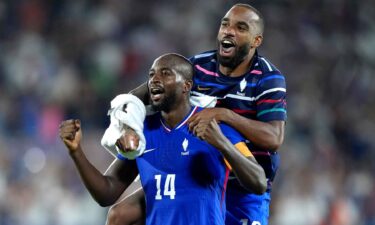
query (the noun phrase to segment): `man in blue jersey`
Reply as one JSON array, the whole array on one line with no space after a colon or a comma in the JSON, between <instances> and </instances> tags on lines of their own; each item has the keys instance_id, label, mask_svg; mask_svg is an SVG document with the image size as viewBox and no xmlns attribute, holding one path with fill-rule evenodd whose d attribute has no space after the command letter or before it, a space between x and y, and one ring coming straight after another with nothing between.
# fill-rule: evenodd
<instances>
[{"instance_id":1,"label":"man in blue jersey","mask_svg":"<svg viewBox=\"0 0 375 225\"><path fill-rule=\"evenodd\" d=\"M244 142L244 138L237 131L225 124L219 124L214 120L197 124L192 134L186 122L194 115L203 109L191 106L189 100L192 83L193 67L187 59L177 54L166 54L156 59L151 68L149 74L148 90L150 94L151 104L157 113L147 116L144 123L144 133L146 141L146 149L142 155L133 160L129 160L123 157L120 150L118 157L103 176L86 158L80 143L82 138L81 124L79 120L68 120L61 123L59 133L70 154L85 185L93 197L100 205L105 206L113 204L139 173L146 200L146 224L152 225L207 224L224 224L225 216L225 190L230 167L243 187L260 193L264 192L267 186L264 171L254 158ZM126 131L116 144L124 151L130 150L129 140L133 137Z\"/></svg>"},{"instance_id":2,"label":"man in blue jersey","mask_svg":"<svg viewBox=\"0 0 375 225\"><path fill-rule=\"evenodd\" d=\"M267 176L268 186L266 193L259 195L245 190L236 179L229 179L227 193L227 208L226 225L267 225L268 223L271 188L279 163L279 157L277 150L282 144L284 137L284 129L286 117L286 86L284 76L268 60L257 53L257 48L262 44L264 25L263 16L252 6L245 4L236 4L223 16L217 38L217 51L209 51L195 56L190 59L194 66L195 73L193 81L192 95L201 96L215 96L218 100L216 107L203 110L190 118L188 122L192 132L198 123L205 123L214 119L219 122L225 122L240 132L248 140L247 144L257 160L262 166ZM143 195L139 191L134 195L129 195L127 199L112 207L109 212L108 225L124 225L133 224L142 213L140 210L133 210L138 204L139 198ZM147 92L144 85L136 89L133 93L147 100Z\"/></svg>"}]
</instances>

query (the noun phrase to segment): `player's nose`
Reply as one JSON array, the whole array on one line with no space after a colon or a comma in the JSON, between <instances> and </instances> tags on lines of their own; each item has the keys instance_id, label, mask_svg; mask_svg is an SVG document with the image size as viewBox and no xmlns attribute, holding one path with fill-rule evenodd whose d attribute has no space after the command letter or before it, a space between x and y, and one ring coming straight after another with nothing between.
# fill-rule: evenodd
<instances>
[{"instance_id":1,"label":"player's nose","mask_svg":"<svg viewBox=\"0 0 375 225\"><path fill-rule=\"evenodd\" d=\"M227 26L222 28L222 32L224 36L225 37L230 36L234 36L235 34L233 26Z\"/></svg>"},{"instance_id":2,"label":"player's nose","mask_svg":"<svg viewBox=\"0 0 375 225\"><path fill-rule=\"evenodd\" d=\"M160 72L156 72L150 79L149 82L152 83L156 83L161 82L161 73Z\"/></svg>"}]
</instances>

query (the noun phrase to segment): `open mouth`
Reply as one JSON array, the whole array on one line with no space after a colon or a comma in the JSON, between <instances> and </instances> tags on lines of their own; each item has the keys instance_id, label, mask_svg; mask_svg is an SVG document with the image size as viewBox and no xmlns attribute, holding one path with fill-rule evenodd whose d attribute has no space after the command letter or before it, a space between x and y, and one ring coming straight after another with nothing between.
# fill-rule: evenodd
<instances>
[{"instance_id":1,"label":"open mouth","mask_svg":"<svg viewBox=\"0 0 375 225\"><path fill-rule=\"evenodd\" d=\"M222 47L226 49L227 48L235 47L235 46L234 42L233 42L229 40L223 40L221 43Z\"/></svg>"},{"instance_id":2,"label":"open mouth","mask_svg":"<svg viewBox=\"0 0 375 225\"><path fill-rule=\"evenodd\" d=\"M158 101L161 97L164 92L164 89L160 87L150 87L150 96L152 101Z\"/></svg>"},{"instance_id":3,"label":"open mouth","mask_svg":"<svg viewBox=\"0 0 375 225\"><path fill-rule=\"evenodd\" d=\"M228 56L233 54L236 46L234 42L232 40L224 39L226 40L222 40L220 43L221 48L220 49L220 54L224 56Z\"/></svg>"}]
</instances>

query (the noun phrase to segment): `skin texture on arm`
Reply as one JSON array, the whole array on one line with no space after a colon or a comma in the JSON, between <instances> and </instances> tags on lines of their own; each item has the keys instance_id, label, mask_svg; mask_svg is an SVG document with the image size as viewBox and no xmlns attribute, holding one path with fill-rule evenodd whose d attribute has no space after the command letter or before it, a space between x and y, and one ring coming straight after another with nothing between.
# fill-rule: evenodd
<instances>
[{"instance_id":1,"label":"skin texture on arm","mask_svg":"<svg viewBox=\"0 0 375 225\"><path fill-rule=\"evenodd\" d=\"M145 82L136 88L130 91L129 94L133 94L134 95L140 99L146 105L150 104L149 100L149 96L147 82Z\"/></svg>"},{"instance_id":2,"label":"skin texture on arm","mask_svg":"<svg viewBox=\"0 0 375 225\"><path fill-rule=\"evenodd\" d=\"M261 194L265 192L267 187L267 183L265 173L263 169L256 161L254 157L246 157L224 136L222 132L215 119L203 121L194 127L193 133L201 139L206 141L218 149L231 166L234 173L242 185L244 187L250 191L252 191L257 194Z\"/></svg>"},{"instance_id":3,"label":"skin texture on arm","mask_svg":"<svg viewBox=\"0 0 375 225\"><path fill-rule=\"evenodd\" d=\"M280 147L283 142L284 138L284 131L285 121L277 121L263 122L249 119L242 116L236 113L231 110L223 108L208 108L198 113L189 119L189 129L192 130L192 128L202 120L215 119L219 122L224 122L228 124L237 130L249 140L257 146L266 149L270 150L275 151ZM145 104L149 104L149 96L148 92L147 83L144 83L129 93L133 94L142 100Z\"/></svg>"},{"instance_id":4,"label":"skin texture on arm","mask_svg":"<svg viewBox=\"0 0 375 225\"><path fill-rule=\"evenodd\" d=\"M79 120L68 120L61 123L59 129L59 135L67 148L72 159L83 182L87 189L98 204L102 206L108 206L114 203L122 193L130 184L134 179L138 172L135 163L136 162L126 163L120 160L115 160L104 175L90 163L85 155L82 147L81 146L82 133L81 128L81 124Z\"/></svg>"},{"instance_id":5,"label":"skin texture on arm","mask_svg":"<svg viewBox=\"0 0 375 225\"><path fill-rule=\"evenodd\" d=\"M283 142L284 138L284 131L285 121L277 121L263 122L250 119L244 117L236 113L231 110L223 108L207 108L196 114L188 120L189 126L190 131L198 124L202 121L211 120L215 119L218 122L224 122L226 123L238 131L254 144L259 147L270 150L275 151L280 147Z\"/></svg>"}]
</instances>

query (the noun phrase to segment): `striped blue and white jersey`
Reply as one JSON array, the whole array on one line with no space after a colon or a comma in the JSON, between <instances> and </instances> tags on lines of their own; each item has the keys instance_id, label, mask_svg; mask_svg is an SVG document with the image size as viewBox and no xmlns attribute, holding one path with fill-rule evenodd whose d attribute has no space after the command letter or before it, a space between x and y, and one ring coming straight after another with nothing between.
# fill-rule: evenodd
<instances>
[{"instance_id":1,"label":"striped blue and white jersey","mask_svg":"<svg viewBox=\"0 0 375 225\"><path fill-rule=\"evenodd\" d=\"M244 75L237 77L231 77L223 75L219 70L219 64L217 61L216 51L209 51L191 57L190 60L194 66L195 72L193 83L192 95L200 96L205 95L214 96L218 98L218 102L216 107L222 107L230 109L239 114L247 118L264 122L275 121L273 120L285 121L287 117L286 106L286 85L285 78L275 66L270 63L267 59L255 53L250 69ZM247 145L260 165L264 168L268 182L267 192L261 197L250 193L240 186L239 182L235 179L230 179L228 183L227 192L227 205L228 211L239 212L243 212L242 218L248 222L255 221L255 217L267 218L270 198L271 186L277 170L279 166L279 157L278 153L267 149L262 149L247 141ZM259 212L255 212L249 207L258 208ZM250 214L256 214L259 213L259 216L252 215L252 218L248 218ZM259 204L265 205L260 208ZM238 210L242 207L245 210ZM239 214L235 217L241 217ZM262 225L267 223L263 221Z\"/></svg>"}]
</instances>

